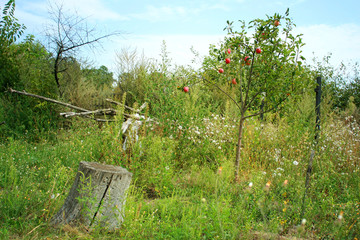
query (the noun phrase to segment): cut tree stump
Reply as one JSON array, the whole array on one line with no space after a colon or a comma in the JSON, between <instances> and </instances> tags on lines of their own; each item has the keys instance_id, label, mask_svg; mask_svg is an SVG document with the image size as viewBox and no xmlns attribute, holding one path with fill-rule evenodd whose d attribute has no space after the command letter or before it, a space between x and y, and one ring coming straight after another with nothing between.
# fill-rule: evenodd
<instances>
[{"instance_id":1,"label":"cut tree stump","mask_svg":"<svg viewBox=\"0 0 360 240\"><path fill-rule=\"evenodd\" d=\"M74 225L81 225L90 228L95 226L99 226L111 231L119 228L124 218L124 207L126 199L126 191L129 187L132 177L132 173L121 167L117 166L105 165L93 162L80 162L79 169L72 187L69 194L60 210L53 217L51 221L53 225L65 224Z\"/></svg>"}]
</instances>

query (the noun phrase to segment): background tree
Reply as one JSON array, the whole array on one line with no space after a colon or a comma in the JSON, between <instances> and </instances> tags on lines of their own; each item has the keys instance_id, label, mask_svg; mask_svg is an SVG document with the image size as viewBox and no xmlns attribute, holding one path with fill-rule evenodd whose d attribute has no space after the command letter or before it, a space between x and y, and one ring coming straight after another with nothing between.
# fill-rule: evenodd
<instances>
[{"instance_id":1,"label":"background tree","mask_svg":"<svg viewBox=\"0 0 360 240\"><path fill-rule=\"evenodd\" d=\"M1 13L0 28L0 92L2 93L9 87L13 86L18 80L18 75L17 68L12 55L10 51L10 47L23 33L25 29L25 26L19 23L17 19L14 15L15 11L15 0L9 0L5 5Z\"/></svg>"},{"instance_id":2,"label":"background tree","mask_svg":"<svg viewBox=\"0 0 360 240\"><path fill-rule=\"evenodd\" d=\"M83 76L87 79L87 81L93 82L96 87L100 89L102 89L106 87L111 88L115 80L113 77L113 73L109 71L109 69L105 66L103 65L98 68L91 67L89 68L83 69L82 72Z\"/></svg>"},{"instance_id":3,"label":"background tree","mask_svg":"<svg viewBox=\"0 0 360 240\"><path fill-rule=\"evenodd\" d=\"M75 14L71 14L67 15L64 10L62 5L55 5L50 12L53 24L49 26L46 33L49 43L49 51L53 53L54 57L54 79L58 88L61 97L65 89L61 82L61 73L66 72L67 70L65 61L70 57L75 57L77 54L80 48L86 46L93 50L96 48L96 44L100 44L101 40L122 34L118 31L102 35L99 34L94 27L89 27L85 19Z\"/></svg>"}]
</instances>

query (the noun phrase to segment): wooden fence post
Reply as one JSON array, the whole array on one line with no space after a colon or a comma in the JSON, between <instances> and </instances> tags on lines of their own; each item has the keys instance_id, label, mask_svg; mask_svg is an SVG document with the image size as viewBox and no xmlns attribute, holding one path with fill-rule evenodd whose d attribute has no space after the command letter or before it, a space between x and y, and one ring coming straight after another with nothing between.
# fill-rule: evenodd
<instances>
[{"instance_id":1,"label":"wooden fence post","mask_svg":"<svg viewBox=\"0 0 360 240\"><path fill-rule=\"evenodd\" d=\"M321 88L321 77L317 77L317 87L315 88L316 96L316 103L315 107L316 115L316 123L315 136L315 140L319 139L318 138L318 136L320 129L320 120L321 110L320 112L321 96L322 91Z\"/></svg>"},{"instance_id":2,"label":"wooden fence post","mask_svg":"<svg viewBox=\"0 0 360 240\"><path fill-rule=\"evenodd\" d=\"M315 88L316 96L315 112L316 112L315 133L315 148L318 142L318 137L320 130L320 117L321 91L321 77L317 77L316 82L317 80L317 87ZM307 194L310 185L310 177L312 173L312 169L314 157L315 156L315 152L312 148L310 156L307 170L306 175L305 185L305 189L302 202L302 208L300 218L301 222L303 218L305 213L305 202Z\"/></svg>"}]
</instances>

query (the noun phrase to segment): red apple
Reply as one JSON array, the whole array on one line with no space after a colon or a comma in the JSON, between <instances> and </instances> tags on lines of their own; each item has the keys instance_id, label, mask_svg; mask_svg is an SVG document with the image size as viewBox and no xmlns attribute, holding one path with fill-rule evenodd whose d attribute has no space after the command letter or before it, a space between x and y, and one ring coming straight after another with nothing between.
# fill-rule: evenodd
<instances>
[{"instance_id":1,"label":"red apple","mask_svg":"<svg viewBox=\"0 0 360 240\"><path fill-rule=\"evenodd\" d=\"M226 64L229 64L231 62L230 58L226 58L225 60Z\"/></svg>"},{"instance_id":2,"label":"red apple","mask_svg":"<svg viewBox=\"0 0 360 240\"><path fill-rule=\"evenodd\" d=\"M189 87L185 86L183 89L183 90L185 93L189 92Z\"/></svg>"},{"instance_id":3,"label":"red apple","mask_svg":"<svg viewBox=\"0 0 360 240\"><path fill-rule=\"evenodd\" d=\"M262 50L260 48L256 48L256 53L259 54L260 54Z\"/></svg>"},{"instance_id":4,"label":"red apple","mask_svg":"<svg viewBox=\"0 0 360 240\"><path fill-rule=\"evenodd\" d=\"M250 57L251 56L246 56L244 59L245 62L248 61L248 60Z\"/></svg>"},{"instance_id":5,"label":"red apple","mask_svg":"<svg viewBox=\"0 0 360 240\"><path fill-rule=\"evenodd\" d=\"M229 50L228 48L226 52L229 54L231 53L231 49L229 47Z\"/></svg>"},{"instance_id":6,"label":"red apple","mask_svg":"<svg viewBox=\"0 0 360 240\"><path fill-rule=\"evenodd\" d=\"M232 79L232 84L236 85L237 83L235 78Z\"/></svg>"},{"instance_id":7,"label":"red apple","mask_svg":"<svg viewBox=\"0 0 360 240\"><path fill-rule=\"evenodd\" d=\"M245 64L249 66L250 64L251 66L251 60L247 60Z\"/></svg>"},{"instance_id":8,"label":"red apple","mask_svg":"<svg viewBox=\"0 0 360 240\"><path fill-rule=\"evenodd\" d=\"M217 71L220 73L224 73L224 69L221 68Z\"/></svg>"},{"instance_id":9,"label":"red apple","mask_svg":"<svg viewBox=\"0 0 360 240\"><path fill-rule=\"evenodd\" d=\"M280 23L277 19L276 21L275 19L274 24L276 27L279 26Z\"/></svg>"}]
</instances>

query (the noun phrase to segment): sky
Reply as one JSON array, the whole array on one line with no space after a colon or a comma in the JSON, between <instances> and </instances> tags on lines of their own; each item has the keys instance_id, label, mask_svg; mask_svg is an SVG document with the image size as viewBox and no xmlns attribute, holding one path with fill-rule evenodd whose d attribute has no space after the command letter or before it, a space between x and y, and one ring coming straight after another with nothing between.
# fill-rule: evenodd
<instances>
[{"instance_id":1,"label":"sky","mask_svg":"<svg viewBox=\"0 0 360 240\"><path fill-rule=\"evenodd\" d=\"M55 3L63 5L63 9L72 14L77 14L102 33L119 31L123 33L119 36L102 41L102 49L95 52L87 51L83 52L81 57L86 57L96 66L105 65L112 71L116 72L116 54L123 49L136 49L139 54L143 53L148 58L160 59L162 41L165 41L172 63L179 65L192 65L193 54L190 50L192 46L201 56L207 56L210 44L217 45L226 34L223 30L227 20L235 22L239 20L250 21L257 18L264 18L275 13L285 14L286 8L290 8L290 17L296 25L294 33L303 35L303 40L306 44L303 48L303 53L309 64L314 56L319 59L331 53L331 64L335 66L339 65L341 61L348 62L360 61L360 0L223 0L106 0L16 0L16 7L15 16L27 27L26 34L33 34L38 39L44 39L44 30L50 21L49 8ZM0 0L0 6L4 6L7 0Z\"/></svg>"}]
</instances>

